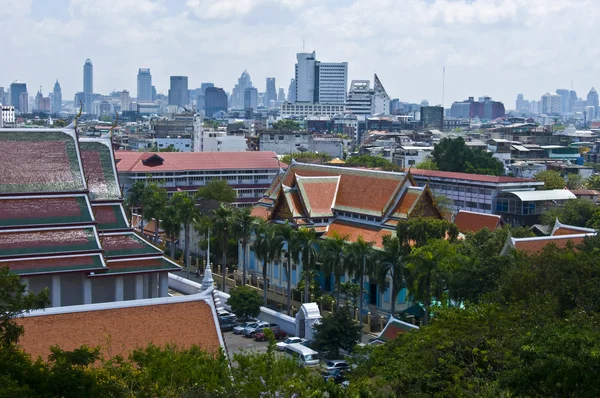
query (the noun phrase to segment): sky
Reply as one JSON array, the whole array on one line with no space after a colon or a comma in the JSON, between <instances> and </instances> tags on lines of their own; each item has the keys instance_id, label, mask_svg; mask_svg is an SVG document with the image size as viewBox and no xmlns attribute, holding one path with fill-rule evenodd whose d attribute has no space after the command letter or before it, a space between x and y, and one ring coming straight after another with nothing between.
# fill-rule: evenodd
<instances>
[{"instance_id":1,"label":"sky","mask_svg":"<svg viewBox=\"0 0 600 398\"><path fill-rule=\"evenodd\" d=\"M326 62L349 62L349 79L373 79L373 72L377 73L389 95L403 101L450 105L452 101L487 95L504 102L508 109L514 108L517 93L523 93L526 99L539 99L545 93L572 86L584 98L592 86L600 87L600 76L594 66L600 55L597 27L600 23L600 1L596 0L100 0L0 0L0 86L8 87L15 80L26 82L31 96L42 86L45 95L50 92L56 79L61 83L64 99L71 99L82 87L83 64L88 57L94 64L94 91L101 93L126 89L136 96L136 76L139 67L150 67L157 91L167 94L170 75L188 75L190 89L199 87L202 82L212 82L230 92L244 69L248 70L255 86L264 92L266 76L275 76L277 86L287 90L294 71L296 53L316 51L318 60ZM445 71L445 91L442 99L442 67Z\"/></svg>"}]
</instances>

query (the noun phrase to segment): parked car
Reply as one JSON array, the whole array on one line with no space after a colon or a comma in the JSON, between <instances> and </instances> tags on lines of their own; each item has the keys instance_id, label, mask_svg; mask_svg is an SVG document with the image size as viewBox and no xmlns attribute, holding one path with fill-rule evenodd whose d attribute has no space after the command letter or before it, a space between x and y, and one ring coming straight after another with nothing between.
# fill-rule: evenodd
<instances>
[{"instance_id":1,"label":"parked car","mask_svg":"<svg viewBox=\"0 0 600 398\"><path fill-rule=\"evenodd\" d=\"M262 332L264 328L272 328L270 329L279 328L280 327L276 324L262 321L258 323L253 326L249 326L244 329L244 335L247 337L253 338L257 332Z\"/></svg>"},{"instance_id":2,"label":"parked car","mask_svg":"<svg viewBox=\"0 0 600 398\"><path fill-rule=\"evenodd\" d=\"M284 331L278 328L273 328L275 329L271 329L274 335L275 340L279 340L283 339L287 337L287 333ZM257 332L253 338L257 341L266 341L267 339L265 334L265 330L264 328L261 332Z\"/></svg>"},{"instance_id":3,"label":"parked car","mask_svg":"<svg viewBox=\"0 0 600 398\"><path fill-rule=\"evenodd\" d=\"M225 310L222 310L218 312L218 316L221 318L230 316L234 316L236 315L230 312Z\"/></svg>"},{"instance_id":4,"label":"parked car","mask_svg":"<svg viewBox=\"0 0 600 398\"><path fill-rule=\"evenodd\" d=\"M285 349L289 344L302 343L306 341L306 339L298 337L290 337L285 340L286 341L279 342L275 345L279 351L284 351Z\"/></svg>"},{"instance_id":5,"label":"parked car","mask_svg":"<svg viewBox=\"0 0 600 398\"><path fill-rule=\"evenodd\" d=\"M343 383L346 380L344 371L338 369L335 369L331 370L327 373L323 375L323 378L326 383L328 380L332 380L334 383L339 384Z\"/></svg>"},{"instance_id":6,"label":"parked car","mask_svg":"<svg viewBox=\"0 0 600 398\"><path fill-rule=\"evenodd\" d=\"M348 370L350 367L348 363L344 360L330 360L332 361L328 361L325 363L327 371L336 370Z\"/></svg>"},{"instance_id":7,"label":"parked car","mask_svg":"<svg viewBox=\"0 0 600 398\"><path fill-rule=\"evenodd\" d=\"M235 318L226 318L220 320L220 327L222 332L228 331L232 331L234 328L238 326L238 324Z\"/></svg>"},{"instance_id":8,"label":"parked car","mask_svg":"<svg viewBox=\"0 0 600 398\"><path fill-rule=\"evenodd\" d=\"M233 333L236 334L243 334L245 328L253 325L256 326L255 324L258 323L258 320L253 319L234 327L233 329Z\"/></svg>"},{"instance_id":9,"label":"parked car","mask_svg":"<svg viewBox=\"0 0 600 398\"><path fill-rule=\"evenodd\" d=\"M318 366L320 362L319 357L319 353L311 349L300 344L290 344L284 349L285 353L289 355L296 360L299 366L304 367L314 367Z\"/></svg>"}]
</instances>

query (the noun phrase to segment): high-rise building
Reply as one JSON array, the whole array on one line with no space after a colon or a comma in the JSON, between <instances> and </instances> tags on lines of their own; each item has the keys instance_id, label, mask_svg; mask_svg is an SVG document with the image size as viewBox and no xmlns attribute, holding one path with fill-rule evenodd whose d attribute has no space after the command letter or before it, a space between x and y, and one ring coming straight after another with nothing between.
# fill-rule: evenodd
<instances>
[{"instance_id":1,"label":"high-rise building","mask_svg":"<svg viewBox=\"0 0 600 398\"><path fill-rule=\"evenodd\" d=\"M287 102L289 103L293 103L296 102L296 83L295 79L291 79L291 81L288 90Z\"/></svg>"},{"instance_id":2,"label":"high-rise building","mask_svg":"<svg viewBox=\"0 0 600 398\"><path fill-rule=\"evenodd\" d=\"M151 87L152 93L152 102L156 101L157 99L157 94L156 87L154 85Z\"/></svg>"},{"instance_id":3,"label":"high-rise building","mask_svg":"<svg viewBox=\"0 0 600 398\"><path fill-rule=\"evenodd\" d=\"M453 117L465 119L474 118L478 118L486 120L491 120L505 116L505 108L503 103L498 101L493 101L491 97L483 96L485 97L480 97L478 101L474 101L474 97L470 97L466 100L461 102L453 102L453 103L450 109L450 116Z\"/></svg>"},{"instance_id":4,"label":"high-rise building","mask_svg":"<svg viewBox=\"0 0 600 398\"><path fill-rule=\"evenodd\" d=\"M378 74L374 74L374 83L373 92L374 90L372 105L372 114L379 114L390 115L390 98L377 75Z\"/></svg>"},{"instance_id":5,"label":"high-rise building","mask_svg":"<svg viewBox=\"0 0 600 398\"><path fill-rule=\"evenodd\" d=\"M441 106L429 106L425 107L420 107L420 119L422 127L428 129L437 129L441 130L443 127L443 120L444 108Z\"/></svg>"},{"instance_id":6,"label":"high-rise building","mask_svg":"<svg viewBox=\"0 0 600 398\"><path fill-rule=\"evenodd\" d=\"M205 109L205 95L206 89L213 87L214 87L214 83L208 82L204 82L206 83L201 83L201 84L200 88L196 89L194 98L196 101L196 109L200 110Z\"/></svg>"},{"instance_id":7,"label":"high-rise building","mask_svg":"<svg viewBox=\"0 0 600 398\"><path fill-rule=\"evenodd\" d=\"M266 89L264 97L264 105L268 107L272 106L271 105L271 101L274 101L273 102L277 101L277 92L275 78L273 77L267 77L266 80Z\"/></svg>"},{"instance_id":8,"label":"high-rise building","mask_svg":"<svg viewBox=\"0 0 600 398\"><path fill-rule=\"evenodd\" d=\"M120 94L121 112L128 111L130 111L132 107L132 103L129 91L127 90L123 90Z\"/></svg>"},{"instance_id":9,"label":"high-rise building","mask_svg":"<svg viewBox=\"0 0 600 398\"><path fill-rule=\"evenodd\" d=\"M249 73L245 69L239 79L232 92L231 105L232 108L240 109L245 108L245 90L253 87L251 79ZM256 107L253 108L256 109Z\"/></svg>"},{"instance_id":10,"label":"high-rise building","mask_svg":"<svg viewBox=\"0 0 600 398\"><path fill-rule=\"evenodd\" d=\"M297 62L295 66L295 93L294 102L308 102L312 103L315 102L315 86L316 78L315 74L316 70L316 52L314 51L311 53L297 53Z\"/></svg>"},{"instance_id":11,"label":"high-rise building","mask_svg":"<svg viewBox=\"0 0 600 398\"><path fill-rule=\"evenodd\" d=\"M93 85L93 65L90 59L87 59L84 64L83 73L83 91L84 95L83 108L83 112L88 113L92 113L92 107Z\"/></svg>"},{"instance_id":12,"label":"high-rise building","mask_svg":"<svg viewBox=\"0 0 600 398\"><path fill-rule=\"evenodd\" d=\"M139 68L137 78L137 102L152 102L152 76L149 68Z\"/></svg>"},{"instance_id":13,"label":"high-rise building","mask_svg":"<svg viewBox=\"0 0 600 398\"><path fill-rule=\"evenodd\" d=\"M569 95L570 93L570 99L569 103L570 105L569 112L573 112L572 108L575 106L575 102L579 99L575 90L570 90Z\"/></svg>"},{"instance_id":14,"label":"high-rise building","mask_svg":"<svg viewBox=\"0 0 600 398\"><path fill-rule=\"evenodd\" d=\"M25 103L25 110L19 105L22 101L21 96L24 92L28 98L27 92L27 88L26 83L22 83L18 81L14 81L10 86L9 91L10 101L10 105L14 106L16 110L22 113L27 113L28 107L28 100L24 101Z\"/></svg>"},{"instance_id":15,"label":"high-rise building","mask_svg":"<svg viewBox=\"0 0 600 398\"><path fill-rule=\"evenodd\" d=\"M215 113L220 112L227 112L228 102L227 94L225 92L222 88L214 87L209 87L205 89L204 98L204 105L205 115L208 117L212 117Z\"/></svg>"},{"instance_id":16,"label":"high-rise building","mask_svg":"<svg viewBox=\"0 0 600 398\"><path fill-rule=\"evenodd\" d=\"M5 91L4 87L0 87L0 105L8 105L7 97L7 93Z\"/></svg>"},{"instance_id":17,"label":"high-rise building","mask_svg":"<svg viewBox=\"0 0 600 398\"><path fill-rule=\"evenodd\" d=\"M282 102L286 101L286 99L285 92L283 88L279 88L278 96L277 101Z\"/></svg>"},{"instance_id":18,"label":"high-rise building","mask_svg":"<svg viewBox=\"0 0 600 398\"><path fill-rule=\"evenodd\" d=\"M590 106L596 108L599 106L599 97L597 92L593 86L587 95L587 106Z\"/></svg>"},{"instance_id":19,"label":"high-rise building","mask_svg":"<svg viewBox=\"0 0 600 398\"><path fill-rule=\"evenodd\" d=\"M570 113L572 108L571 98L570 93L570 91L566 89L556 89L556 94L561 96L561 113Z\"/></svg>"},{"instance_id":20,"label":"high-rise building","mask_svg":"<svg viewBox=\"0 0 600 398\"><path fill-rule=\"evenodd\" d=\"M176 105L179 107L183 107L189 105L188 76L170 76L170 85L168 101L168 105Z\"/></svg>"},{"instance_id":21,"label":"high-rise building","mask_svg":"<svg viewBox=\"0 0 600 398\"><path fill-rule=\"evenodd\" d=\"M300 102L338 104L344 104L346 99L347 85L348 66L347 62L334 63L317 61L315 50L311 53L298 53L295 68L295 93L294 102ZM290 97L287 102L291 102Z\"/></svg>"},{"instance_id":22,"label":"high-rise building","mask_svg":"<svg viewBox=\"0 0 600 398\"><path fill-rule=\"evenodd\" d=\"M252 87L248 88L244 91L244 109L249 109L256 110L258 106L258 92L256 88Z\"/></svg>"},{"instance_id":23,"label":"high-rise building","mask_svg":"<svg viewBox=\"0 0 600 398\"><path fill-rule=\"evenodd\" d=\"M52 114L57 114L61 112L62 110L62 92L61 87L57 79L56 81L53 90L52 107L52 111L51 109Z\"/></svg>"},{"instance_id":24,"label":"high-rise building","mask_svg":"<svg viewBox=\"0 0 600 398\"><path fill-rule=\"evenodd\" d=\"M19 100L18 105L19 103L19 109L21 113L29 113L29 96L27 92L21 92L19 95Z\"/></svg>"},{"instance_id":25,"label":"high-rise building","mask_svg":"<svg viewBox=\"0 0 600 398\"><path fill-rule=\"evenodd\" d=\"M370 87L370 80L353 80L350 85L350 89L346 103L346 111L356 115L370 115L372 111L373 91Z\"/></svg>"},{"instance_id":26,"label":"high-rise building","mask_svg":"<svg viewBox=\"0 0 600 398\"><path fill-rule=\"evenodd\" d=\"M562 99L560 95L547 93L541 97L541 113L548 114L560 114L562 107Z\"/></svg>"}]
</instances>

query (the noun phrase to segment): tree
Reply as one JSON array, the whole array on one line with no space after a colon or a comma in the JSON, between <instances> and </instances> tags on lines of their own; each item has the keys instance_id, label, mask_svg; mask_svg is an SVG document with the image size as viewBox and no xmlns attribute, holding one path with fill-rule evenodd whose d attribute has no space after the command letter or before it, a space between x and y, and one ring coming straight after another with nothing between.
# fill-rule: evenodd
<instances>
[{"instance_id":1,"label":"tree","mask_svg":"<svg viewBox=\"0 0 600 398\"><path fill-rule=\"evenodd\" d=\"M218 238L220 242L222 253L222 263L221 263L223 275L223 280L222 291L225 293L227 272L227 253L229 240L233 233L232 229L234 212L232 208L221 204L219 208L214 211L213 226L213 230L214 236Z\"/></svg>"},{"instance_id":2,"label":"tree","mask_svg":"<svg viewBox=\"0 0 600 398\"><path fill-rule=\"evenodd\" d=\"M144 209L148 199L149 191L146 187L146 183L138 179L128 191L128 196L126 200L126 208L130 210L130 216L132 216L135 208L140 208L140 215L142 226L142 232L143 230L143 221L145 220Z\"/></svg>"},{"instance_id":3,"label":"tree","mask_svg":"<svg viewBox=\"0 0 600 398\"><path fill-rule=\"evenodd\" d=\"M163 213L163 217L162 226L166 236L169 238L170 242L169 246L170 250L170 256L173 260L175 257L175 242L179 236L181 227L181 223L177 209L174 202L172 197L165 208Z\"/></svg>"},{"instance_id":4,"label":"tree","mask_svg":"<svg viewBox=\"0 0 600 398\"><path fill-rule=\"evenodd\" d=\"M354 279L359 281L359 324L363 326L363 306L364 300L363 296L364 282L364 277L368 272L367 267L367 263L372 264L374 257L373 242L366 242L360 234L356 241L346 245L346 269L353 275Z\"/></svg>"},{"instance_id":5,"label":"tree","mask_svg":"<svg viewBox=\"0 0 600 398\"><path fill-rule=\"evenodd\" d=\"M345 304L348 309L349 303L352 302L352 306L353 314L355 314L356 309L358 305L358 300L360 299L362 300L363 289L361 287L358 283L351 281L347 281L340 284L340 288L341 294L345 295Z\"/></svg>"},{"instance_id":6,"label":"tree","mask_svg":"<svg viewBox=\"0 0 600 398\"><path fill-rule=\"evenodd\" d=\"M291 164L292 160L293 159L299 162L306 162L313 163L316 161L321 164L325 163L332 159L332 157L326 153L304 152L296 152L291 154L282 156L280 160L282 164L283 163L287 164L287 165Z\"/></svg>"},{"instance_id":7,"label":"tree","mask_svg":"<svg viewBox=\"0 0 600 398\"><path fill-rule=\"evenodd\" d=\"M566 188L570 190L577 190L582 188L584 183L583 178L577 173L570 173L572 174L568 174L566 181Z\"/></svg>"},{"instance_id":8,"label":"tree","mask_svg":"<svg viewBox=\"0 0 600 398\"><path fill-rule=\"evenodd\" d=\"M252 288L248 286L238 286L230 290L230 297L227 302L231 309L239 318L244 319L254 318L260 313L261 299L258 293Z\"/></svg>"},{"instance_id":9,"label":"tree","mask_svg":"<svg viewBox=\"0 0 600 398\"><path fill-rule=\"evenodd\" d=\"M469 148L466 144L463 138L459 137L455 139L449 138L443 138L439 143L435 145L432 153L433 161L438 168L443 171L459 172L480 174L499 175L504 175L504 166L501 162L494 158L492 153L483 152L483 151Z\"/></svg>"},{"instance_id":10,"label":"tree","mask_svg":"<svg viewBox=\"0 0 600 398\"><path fill-rule=\"evenodd\" d=\"M11 274L8 267L4 267L0 269L0 347L7 347L17 342L23 331L23 327L16 323L15 319L34 310L44 308L49 302L47 289L37 294L27 290L27 286L21 282L18 275Z\"/></svg>"},{"instance_id":11,"label":"tree","mask_svg":"<svg viewBox=\"0 0 600 398\"><path fill-rule=\"evenodd\" d=\"M547 211L540 216L540 220L543 225L554 226L556 219L557 219L564 224L585 227L587 226L594 227L595 218L594 217L597 212L597 207L593 202L583 199L573 199L565 202L562 208L554 208Z\"/></svg>"},{"instance_id":12,"label":"tree","mask_svg":"<svg viewBox=\"0 0 600 398\"><path fill-rule=\"evenodd\" d=\"M397 227L397 235L400 241L400 245L404 247L409 247L414 246L418 247L426 245L430 239L447 239L452 242L456 241L459 233L458 229L455 224L442 219L426 218L414 218L407 221L399 223Z\"/></svg>"},{"instance_id":13,"label":"tree","mask_svg":"<svg viewBox=\"0 0 600 398\"><path fill-rule=\"evenodd\" d=\"M345 258L346 244L346 236L341 236L334 232L333 236L324 241L321 246L320 258L323 267L322 270L326 276L333 274L335 280L336 302L336 309L339 309L340 303L340 293L339 286L341 282L341 277L346 273L347 267Z\"/></svg>"},{"instance_id":14,"label":"tree","mask_svg":"<svg viewBox=\"0 0 600 398\"><path fill-rule=\"evenodd\" d=\"M594 175L587 179L585 183L585 187L589 189L596 190L600 190L600 176L596 175Z\"/></svg>"},{"instance_id":15,"label":"tree","mask_svg":"<svg viewBox=\"0 0 600 398\"><path fill-rule=\"evenodd\" d=\"M542 190L563 189L566 183L562 176L557 171L551 170L545 170L547 171L538 172L534 177L536 180L544 182L543 186L537 188L538 190Z\"/></svg>"},{"instance_id":16,"label":"tree","mask_svg":"<svg viewBox=\"0 0 600 398\"><path fill-rule=\"evenodd\" d=\"M234 214L232 222L232 232L241 243L243 253L242 258L242 285L246 285L246 257L248 249L249 240L251 239L257 219L251 215L251 210L248 208L237 210Z\"/></svg>"},{"instance_id":17,"label":"tree","mask_svg":"<svg viewBox=\"0 0 600 398\"><path fill-rule=\"evenodd\" d=\"M359 156L353 156L347 159L346 162L347 165L358 166L370 168L377 168L381 169L385 171L400 171L400 168L381 156L361 155Z\"/></svg>"},{"instance_id":18,"label":"tree","mask_svg":"<svg viewBox=\"0 0 600 398\"><path fill-rule=\"evenodd\" d=\"M315 248L320 242L317 237L314 228L308 228L300 227L298 231L298 249L300 250L302 263L302 273L304 281L304 302L306 303L310 302L311 295L309 290L311 285L311 276L315 274L313 273L315 266L317 256Z\"/></svg>"},{"instance_id":19,"label":"tree","mask_svg":"<svg viewBox=\"0 0 600 398\"><path fill-rule=\"evenodd\" d=\"M230 203L234 202L237 197L235 190L229 185L226 180L211 180L206 186L199 188L196 197L206 200L213 200Z\"/></svg>"},{"instance_id":20,"label":"tree","mask_svg":"<svg viewBox=\"0 0 600 398\"><path fill-rule=\"evenodd\" d=\"M287 314L291 316L291 282L292 260L297 264L299 260L300 246L300 238L296 230L291 227L288 223L280 226L279 233L287 248L285 252L286 264L285 269L287 284Z\"/></svg>"},{"instance_id":21,"label":"tree","mask_svg":"<svg viewBox=\"0 0 600 398\"><path fill-rule=\"evenodd\" d=\"M280 258L283 247L283 239L274 225L269 223L264 223L259 225L256 231L256 239L254 244L256 257L264 263L262 269L264 288L264 305L267 306L268 276L268 265L274 261Z\"/></svg>"},{"instance_id":22,"label":"tree","mask_svg":"<svg viewBox=\"0 0 600 398\"><path fill-rule=\"evenodd\" d=\"M373 273L377 280L380 287L384 292L388 287L386 281L388 275L390 276L392 285L391 294L391 314L394 315L396 302L401 289L405 287L407 273L406 268L407 258L410 252L410 247L402 245L400 240L395 236L384 236L383 241L383 250L378 253L378 260L377 264L379 265Z\"/></svg>"},{"instance_id":23,"label":"tree","mask_svg":"<svg viewBox=\"0 0 600 398\"><path fill-rule=\"evenodd\" d=\"M426 158L426 159L419 163L413 166L417 169L428 170L439 170L437 166L432 158Z\"/></svg>"},{"instance_id":24,"label":"tree","mask_svg":"<svg viewBox=\"0 0 600 398\"><path fill-rule=\"evenodd\" d=\"M185 192L176 192L173 196L171 201L177 214L177 219L184 225L185 237L184 249L185 257L185 264L189 276L190 258L190 244L191 226L195 224L199 219L200 215L196 207L194 200Z\"/></svg>"},{"instance_id":25,"label":"tree","mask_svg":"<svg viewBox=\"0 0 600 398\"><path fill-rule=\"evenodd\" d=\"M293 120L289 119L282 119L277 121L272 125L272 126L274 130L281 130L296 131L300 130L300 124L297 122Z\"/></svg>"},{"instance_id":26,"label":"tree","mask_svg":"<svg viewBox=\"0 0 600 398\"><path fill-rule=\"evenodd\" d=\"M146 186L145 207L145 214L149 220L155 219L155 226L154 243L158 244L158 239L160 224L160 219L164 217L164 213L166 209L168 198L166 189L158 186L156 183L152 182Z\"/></svg>"},{"instance_id":27,"label":"tree","mask_svg":"<svg viewBox=\"0 0 600 398\"><path fill-rule=\"evenodd\" d=\"M335 311L331 316L321 319L320 323L314 325L315 333L314 346L318 351L326 352L328 356L335 358L339 356L340 348L349 352L360 342L361 336L361 327L352 319L347 311Z\"/></svg>"},{"instance_id":28,"label":"tree","mask_svg":"<svg viewBox=\"0 0 600 398\"><path fill-rule=\"evenodd\" d=\"M166 147L158 149L158 152L180 152L179 149L176 149L173 144L171 144Z\"/></svg>"}]
</instances>

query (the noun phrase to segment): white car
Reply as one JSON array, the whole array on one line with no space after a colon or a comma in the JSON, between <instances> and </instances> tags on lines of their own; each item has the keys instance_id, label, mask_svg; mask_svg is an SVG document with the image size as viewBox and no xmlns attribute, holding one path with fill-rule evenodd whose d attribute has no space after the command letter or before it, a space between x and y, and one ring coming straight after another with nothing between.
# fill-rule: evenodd
<instances>
[{"instance_id":1,"label":"white car","mask_svg":"<svg viewBox=\"0 0 600 398\"><path fill-rule=\"evenodd\" d=\"M282 342L277 342L276 346L279 351L284 351L286 347L290 344L301 343L307 341L306 339L297 337L290 337L288 338Z\"/></svg>"},{"instance_id":2,"label":"white car","mask_svg":"<svg viewBox=\"0 0 600 398\"><path fill-rule=\"evenodd\" d=\"M233 331L234 334L243 334L244 330L247 327L254 326L259 322L256 320L253 320L249 321L234 327L232 331Z\"/></svg>"}]
</instances>

